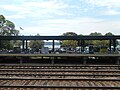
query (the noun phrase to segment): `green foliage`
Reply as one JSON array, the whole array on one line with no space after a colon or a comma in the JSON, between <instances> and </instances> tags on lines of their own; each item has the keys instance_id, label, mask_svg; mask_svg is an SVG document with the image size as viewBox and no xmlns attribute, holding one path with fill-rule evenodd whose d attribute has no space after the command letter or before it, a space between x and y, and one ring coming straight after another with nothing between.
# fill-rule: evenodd
<instances>
[{"instance_id":1,"label":"green foliage","mask_svg":"<svg viewBox=\"0 0 120 90\"><path fill-rule=\"evenodd\" d=\"M13 29L11 30L15 29L15 24L12 22L8 20L6 20L6 26L10 28L8 29Z\"/></svg>"},{"instance_id":2,"label":"green foliage","mask_svg":"<svg viewBox=\"0 0 120 90\"><path fill-rule=\"evenodd\" d=\"M2 40L2 44L1 42L2 46L1 44L2 48L0 49L7 49L8 50L13 49L13 47L11 41L8 41Z\"/></svg>"},{"instance_id":3,"label":"green foliage","mask_svg":"<svg viewBox=\"0 0 120 90\"><path fill-rule=\"evenodd\" d=\"M107 53L108 53L108 51L107 47L101 47L100 49L100 53L104 54Z\"/></svg>"},{"instance_id":4,"label":"green foliage","mask_svg":"<svg viewBox=\"0 0 120 90\"><path fill-rule=\"evenodd\" d=\"M65 47L69 47L74 48L77 46L78 46L78 41L74 40L62 40L61 45ZM77 34L73 32L67 32L62 34L64 35L62 36L77 36Z\"/></svg>"},{"instance_id":5,"label":"green foliage","mask_svg":"<svg viewBox=\"0 0 120 90\"><path fill-rule=\"evenodd\" d=\"M5 21L5 17L2 15L0 15L0 28L4 25Z\"/></svg>"},{"instance_id":6,"label":"green foliage","mask_svg":"<svg viewBox=\"0 0 120 90\"><path fill-rule=\"evenodd\" d=\"M67 32L62 34L64 35L62 36L77 36L77 34L73 32Z\"/></svg>"},{"instance_id":7,"label":"green foliage","mask_svg":"<svg viewBox=\"0 0 120 90\"><path fill-rule=\"evenodd\" d=\"M92 44L95 46L109 46L109 41L107 40L85 40L84 46L85 45L86 46ZM75 47L79 45L77 44L81 45L82 41L80 40L78 44L78 41L72 40L63 40L61 43L62 46L69 47ZM77 36L77 34L73 32L67 32L62 34L64 35L62 36ZM93 32L95 33L90 33L90 36L104 36L102 34L98 32ZM104 35L106 36L110 36L114 35L110 32L109 32ZM81 33L79 36L83 36Z\"/></svg>"},{"instance_id":8,"label":"green foliage","mask_svg":"<svg viewBox=\"0 0 120 90\"><path fill-rule=\"evenodd\" d=\"M15 29L15 24L12 22L8 20L6 20L6 18L2 15L0 15L0 36L18 36L19 32L20 31ZM15 41L10 40L12 41L6 41L2 40L0 41L1 45L0 49L12 49L14 45L15 44L19 42Z\"/></svg>"},{"instance_id":9,"label":"green foliage","mask_svg":"<svg viewBox=\"0 0 120 90\"><path fill-rule=\"evenodd\" d=\"M99 40L86 40L85 42L85 46L87 46L91 44L95 45L93 46L97 46L101 45L101 41ZM93 32L95 33L90 33L90 36L102 36L102 34L97 32Z\"/></svg>"},{"instance_id":10,"label":"green foliage","mask_svg":"<svg viewBox=\"0 0 120 90\"><path fill-rule=\"evenodd\" d=\"M31 40L29 44L31 48L34 48L39 49L43 47L44 43L42 40Z\"/></svg>"},{"instance_id":11,"label":"green foliage","mask_svg":"<svg viewBox=\"0 0 120 90\"><path fill-rule=\"evenodd\" d=\"M74 40L63 40L62 42L62 46L67 47L71 47L75 48L78 44L78 41Z\"/></svg>"},{"instance_id":12,"label":"green foliage","mask_svg":"<svg viewBox=\"0 0 120 90\"><path fill-rule=\"evenodd\" d=\"M31 40L29 44L31 49L35 51L37 51L43 47L44 45L44 41L42 40ZM40 36L38 33L36 36Z\"/></svg>"},{"instance_id":13,"label":"green foliage","mask_svg":"<svg viewBox=\"0 0 120 90\"><path fill-rule=\"evenodd\" d=\"M109 41L107 40L92 40L92 44L94 44L94 46L108 46L109 45Z\"/></svg>"},{"instance_id":14,"label":"green foliage","mask_svg":"<svg viewBox=\"0 0 120 90\"><path fill-rule=\"evenodd\" d=\"M94 46L108 46L109 45L109 41L107 40L91 40L91 44L94 44ZM104 36L100 33L96 32L92 33L91 32L90 36ZM109 32L104 35L106 36L110 36L114 35L110 32Z\"/></svg>"},{"instance_id":15,"label":"green foliage","mask_svg":"<svg viewBox=\"0 0 120 90\"><path fill-rule=\"evenodd\" d=\"M95 33L90 33L90 36L102 36L102 34L97 32L93 32Z\"/></svg>"},{"instance_id":16,"label":"green foliage","mask_svg":"<svg viewBox=\"0 0 120 90\"><path fill-rule=\"evenodd\" d=\"M17 36L19 34L19 30L16 30L15 28L15 24L12 22L8 20L6 20L5 23L2 24L0 28L0 35L3 36ZM2 21L1 20L1 22L2 22Z\"/></svg>"},{"instance_id":17,"label":"green foliage","mask_svg":"<svg viewBox=\"0 0 120 90\"><path fill-rule=\"evenodd\" d=\"M104 35L106 36L113 36L115 35L110 32L109 32Z\"/></svg>"}]
</instances>

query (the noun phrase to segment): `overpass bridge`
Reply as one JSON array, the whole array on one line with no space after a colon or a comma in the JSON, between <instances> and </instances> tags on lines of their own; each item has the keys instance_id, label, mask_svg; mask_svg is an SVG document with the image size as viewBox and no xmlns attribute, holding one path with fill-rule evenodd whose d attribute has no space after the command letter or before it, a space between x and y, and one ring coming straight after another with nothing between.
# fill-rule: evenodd
<instances>
[{"instance_id":1,"label":"overpass bridge","mask_svg":"<svg viewBox=\"0 0 120 90\"><path fill-rule=\"evenodd\" d=\"M115 52L116 44L116 40L120 39L120 35L115 35L117 36L0 36L0 43L0 48L2 48L1 43L2 43L1 41L4 40L21 40L22 42L22 50L24 51L25 48L27 51L28 47L28 40L52 40L53 42L52 47L53 53L55 49L54 47L55 45L55 40L77 40L78 42L81 41L80 45L83 47L85 46L85 40L109 40L109 48L111 53L111 46L113 45L114 52ZM65 57L69 58L73 57L71 58L80 58L82 57L84 63L86 63L85 57L86 58L93 57L106 58L110 58L108 59L113 58L117 60L115 60L117 63L118 65L120 62L119 63L120 59L120 54L0 54L0 57L22 57L22 58L27 57L47 57L52 58L51 61L53 63L54 63L54 59L53 58ZM20 58L20 62L22 62L22 61Z\"/></svg>"},{"instance_id":2,"label":"overpass bridge","mask_svg":"<svg viewBox=\"0 0 120 90\"><path fill-rule=\"evenodd\" d=\"M26 41L31 40L53 40L52 49L54 53L55 48L54 50L55 42L53 41L58 40L75 40L80 41L81 40L80 46L81 45L83 48L85 44L84 41L87 40L109 40L109 48L111 53L111 46L113 42L113 49L115 53L116 41L118 39L120 39L120 35L116 35L114 36L0 36L0 49L2 46L1 45L1 41L4 40L21 40L22 41L22 45L23 49L22 47L23 51L25 48L27 51L28 47L28 42Z\"/></svg>"}]
</instances>

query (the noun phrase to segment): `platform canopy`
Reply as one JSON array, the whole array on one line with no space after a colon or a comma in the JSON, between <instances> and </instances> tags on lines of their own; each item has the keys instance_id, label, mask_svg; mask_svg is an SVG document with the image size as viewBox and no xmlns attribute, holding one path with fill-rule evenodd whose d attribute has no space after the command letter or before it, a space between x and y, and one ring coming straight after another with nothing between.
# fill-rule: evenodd
<instances>
[{"instance_id":1,"label":"platform canopy","mask_svg":"<svg viewBox=\"0 0 120 90\"><path fill-rule=\"evenodd\" d=\"M0 40L111 40L120 39L120 35L115 35L117 36L0 36Z\"/></svg>"}]
</instances>

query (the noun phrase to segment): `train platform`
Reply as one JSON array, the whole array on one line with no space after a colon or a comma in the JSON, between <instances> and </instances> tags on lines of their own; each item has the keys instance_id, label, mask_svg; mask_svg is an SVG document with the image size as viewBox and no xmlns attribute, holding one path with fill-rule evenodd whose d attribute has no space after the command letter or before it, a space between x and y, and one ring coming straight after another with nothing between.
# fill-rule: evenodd
<instances>
[{"instance_id":1,"label":"train platform","mask_svg":"<svg viewBox=\"0 0 120 90\"><path fill-rule=\"evenodd\" d=\"M61 54L0 54L0 57L3 57L8 56L6 57L11 56L16 57L14 56L19 57L120 57L120 54L99 54L101 53L95 54L72 54L65 53Z\"/></svg>"},{"instance_id":2,"label":"train platform","mask_svg":"<svg viewBox=\"0 0 120 90\"><path fill-rule=\"evenodd\" d=\"M72 64L70 63L75 64L79 64L77 63L82 64L115 64L119 65L120 63L120 54L99 54L101 53L97 54L99 53L95 54L70 54L66 53L60 54L16 54L7 53L3 54L0 54L0 62L3 63L15 63L15 62L23 64L21 63L41 63L45 64L43 63L52 64Z\"/></svg>"}]
</instances>

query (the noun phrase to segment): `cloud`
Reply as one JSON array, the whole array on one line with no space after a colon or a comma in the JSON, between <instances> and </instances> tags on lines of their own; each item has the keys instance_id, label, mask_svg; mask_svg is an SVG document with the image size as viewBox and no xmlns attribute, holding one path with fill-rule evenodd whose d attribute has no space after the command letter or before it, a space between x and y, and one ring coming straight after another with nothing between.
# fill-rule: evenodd
<instances>
[{"instance_id":1,"label":"cloud","mask_svg":"<svg viewBox=\"0 0 120 90\"><path fill-rule=\"evenodd\" d=\"M66 32L74 32L78 34L81 34L88 35L92 32L99 32L103 34L107 33L108 32L112 32L114 34L120 34L119 30L120 28L120 24L119 26L120 21L105 21L101 19L97 19L93 18L84 17L82 18L66 19L58 19L50 20L52 19L46 20L42 20L35 23L39 23L38 24L31 26L24 26L24 30L20 33L23 33L25 35L31 35L29 34L36 35L38 32L41 35L61 35Z\"/></svg>"},{"instance_id":2,"label":"cloud","mask_svg":"<svg viewBox=\"0 0 120 90\"><path fill-rule=\"evenodd\" d=\"M0 8L5 10L12 11L22 11L20 10L25 9L16 5L0 5Z\"/></svg>"},{"instance_id":3,"label":"cloud","mask_svg":"<svg viewBox=\"0 0 120 90\"><path fill-rule=\"evenodd\" d=\"M110 16L116 15L120 15L120 9L119 11L120 5L120 0L82 0L85 1L86 4L90 7L91 7L92 11L95 12L95 13L103 16L104 15L112 15ZM87 6L87 9L86 7L87 11L90 10Z\"/></svg>"},{"instance_id":4,"label":"cloud","mask_svg":"<svg viewBox=\"0 0 120 90\"><path fill-rule=\"evenodd\" d=\"M43 17L49 16L60 15L58 16L70 15L69 13L65 12L64 13L64 9L68 7L68 5L63 3L62 1L54 0L51 0L47 1L36 1L38 2L34 1L25 1L19 4L8 4L0 5L0 9L4 9L6 11L16 13L11 15L11 16L8 17L14 17L14 15L16 19L18 17L19 20L20 16L25 17L29 17L27 16L32 17L41 17L45 16Z\"/></svg>"},{"instance_id":5,"label":"cloud","mask_svg":"<svg viewBox=\"0 0 120 90\"><path fill-rule=\"evenodd\" d=\"M77 17L79 18L67 19L56 19L52 20L54 19L44 20L42 20L35 22L38 23L32 26L25 26L23 31L21 32L24 33L26 35L34 34L34 35L38 33L41 35L61 35L66 32L71 32L69 31L74 32L75 32L79 34L87 34L91 32L92 31L96 30L96 24L97 26L99 22L100 23L104 21L100 19L97 19L86 17L81 18ZM28 32L29 30L29 34Z\"/></svg>"},{"instance_id":6,"label":"cloud","mask_svg":"<svg viewBox=\"0 0 120 90\"><path fill-rule=\"evenodd\" d=\"M9 15L7 16L6 17L6 18L13 19L24 19L25 17L21 15Z\"/></svg>"},{"instance_id":7,"label":"cloud","mask_svg":"<svg viewBox=\"0 0 120 90\"><path fill-rule=\"evenodd\" d=\"M120 15L120 12L115 10L111 10L113 9L106 11L103 12L104 15Z\"/></svg>"},{"instance_id":8,"label":"cloud","mask_svg":"<svg viewBox=\"0 0 120 90\"><path fill-rule=\"evenodd\" d=\"M61 2L57 2L56 0L49 0L51 1L41 2L29 2L24 4L30 7L31 7L35 8L33 7L37 8L36 7L50 9L58 9L67 8L69 6Z\"/></svg>"},{"instance_id":9,"label":"cloud","mask_svg":"<svg viewBox=\"0 0 120 90\"><path fill-rule=\"evenodd\" d=\"M120 7L120 0L84 0L87 1L85 2L93 5L94 6L100 7L98 6L103 7L112 8L116 8Z\"/></svg>"},{"instance_id":10,"label":"cloud","mask_svg":"<svg viewBox=\"0 0 120 90\"><path fill-rule=\"evenodd\" d=\"M101 23L97 24L95 24L95 26L94 31L98 31L104 34L108 32L111 32L117 35L119 35L120 34L119 30L120 28L120 24L119 26L120 21L114 21L116 20L112 21L105 21Z\"/></svg>"},{"instance_id":11,"label":"cloud","mask_svg":"<svg viewBox=\"0 0 120 90\"><path fill-rule=\"evenodd\" d=\"M66 32L75 32L78 34L89 34L92 32L98 32L105 33L109 31L110 32L119 33L120 28L119 21L111 21L115 18L118 18L116 17L112 17L115 15L120 15L119 9L120 7L120 0L77 0L73 2L73 0L30 0L28 3L28 0L13 0L15 1L9 4L8 3L4 3L0 4L0 6L1 12L5 12L6 16L4 16L8 19L10 19L13 21L15 20L14 24L15 22L18 26L18 24L25 29L21 31L21 33L27 35L34 34L34 35L38 33L41 35L60 35ZM107 18L107 19L103 16L105 15L112 15L108 17ZM106 20L108 20L110 21L106 21Z\"/></svg>"},{"instance_id":12,"label":"cloud","mask_svg":"<svg viewBox=\"0 0 120 90\"><path fill-rule=\"evenodd\" d=\"M66 19L47 19L41 20L36 23L41 24L41 22L45 24L74 24L87 23L95 23L104 21L101 19L92 18L86 17L80 17L82 18L78 17L74 17L76 18Z\"/></svg>"},{"instance_id":13,"label":"cloud","mask_svg":"<svg viewBox=\"0 0 120 90\"><path fill-rule=\"evenodd\" d=\"M38 33L41 35L51 35L49 36L57 35L61 35L66 32L74 32L78 34L88 35L92 32L99 32L103 34L108 33L106 32L111 32L118 35L120 34L119 31L120 26L117 26L120 22L109 22L111 23L107 22L103 22L105 23L96 24L98 23L94 24L83 23L79 25L74 25L76 24L69 26L67 26L63 24L63 25L56 26L46 25L46 27L34 26L24 27L24 30L20 32L24 35L36 35Z\"/></svg>"}]
</instances>

